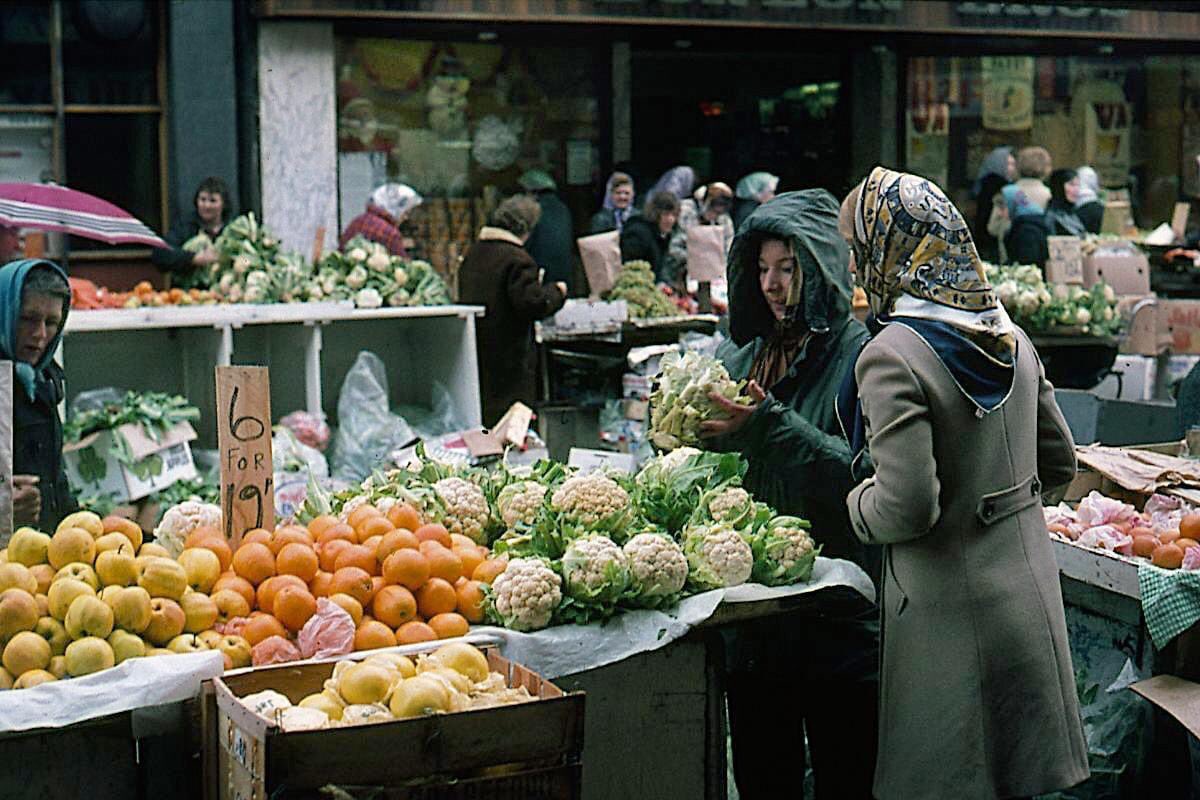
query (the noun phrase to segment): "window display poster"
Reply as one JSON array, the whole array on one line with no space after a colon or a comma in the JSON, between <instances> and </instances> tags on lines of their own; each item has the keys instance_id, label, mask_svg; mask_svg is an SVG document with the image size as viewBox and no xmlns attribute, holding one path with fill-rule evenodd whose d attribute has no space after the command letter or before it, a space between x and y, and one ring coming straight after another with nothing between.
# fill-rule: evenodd
<instances>
[{"instance_id":1,"label":"window display poster","mask_svg":"<svg viewBox=\"0 0 1200 800\"><path fill-rule=\"evenodd\" d=\"M568 185L575 186L588 185L592 180L592 154L593 150L592 143L588 140L569 140L566 145L566 173Z\"/></svg>"},{"instance_id":2,"label":"window display poster","mask_svg":"<svg viewBox=\"0 0 1200 800\"><path fill-rule=\"evenodd\" d=\"M386 181L386 164L387 154L383 152L344 152L339 154L339 196L341 220L341 227L345 228L352 219L365 211L368 197L375 188Z\"/></svg>"},{"instance_id":3,"label":"window display poster","mask_svg":"<svg viewBox=\"0 0 1200 800\"><path fill-rule=\"evenodd\" d=\"M1094 167L1103 186L1110 187L1122 187L1127 185L1130 167L1130 146L1132 114L1132 106L1126 103L1108 102L1096 102L1089 105L1086 117L1085 136L1085 161Z\"/></svg>"},{"instance_id":4,"label":"window display poster","mask_svg":"<svg viewBox=\"0 0 1200 800\"><path fill-rule=\"evenodd\" d=\"M51 157L52 119L33 115L0 115L0 182L40 182L52 170Z\"/></svg>"},{"instance_id":5,"label":"window display poster","mask_svg":"<svg viewBox=\"0 0 1200 800\"><path fill-rule=\"evenodd\" d=\"M950 116L948 104L940 103L907 110L906 165L909 172L925 177L941 186L947 186L949 155L949 122Z\"/></svg>"},{"instance_id":6,"label":"window display poster","mask_svg":"<svg viewBox=\"0 0 1200 800\"><path fill-rule=\"evenodd\" d=\"M1033 126L1035 58L1027 56L982 57L983 97L983 125L986 129L1008 131L1029 130Z\"/></svg>"}]
</instances>

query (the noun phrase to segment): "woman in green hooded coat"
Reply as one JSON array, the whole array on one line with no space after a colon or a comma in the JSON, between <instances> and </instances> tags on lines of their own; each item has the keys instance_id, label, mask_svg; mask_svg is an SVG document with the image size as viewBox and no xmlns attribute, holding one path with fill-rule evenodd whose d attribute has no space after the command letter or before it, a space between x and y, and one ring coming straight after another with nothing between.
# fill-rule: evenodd
<instances>
[{"instance_id":1,"label":"woman in green hooded coat","mask_svg":"<svg viewBox=\"0 0 1200 800\"><path fill-rule=\"evenodd\" d=\"M871 554L852 533L844 500L852 487L850 450L836 417L835 401L843 379L867 338L867 330L851 316L850 253L838 230L839 202L824 189L781 194L746 218L730 249L729 276L731 340L718 353L734 380L749 379L750 407L724 402L729 418L703 424L710 449L741 452L749 464L744 486L780 513L808 518L823 556L853 560L875 577ZM738 627L727 635L726 687L736 780L741 798L793 796L804 765L803 739L807 736L818 798L869 798L875 753L878 644L877 609L855 593L821 592L805 609Z\"/></svg>"},{"instance_id":2,"label":"woman in green hooded coat","mask_svg":"<svg viewBox=\"0 0 1200 800\"><path fill-rule=\"evenodd\" d=\"M63 397L63 372L53 359L62 335L70 303L70 292L66 274L53 262L37 259L12 261L0 269L0 357L13 362L13 493L14 521L17 526L30 525L51 533L62 518L77 508L66 477L62 456L63 434L57 408Z\"/></svg>"}]
</instances>

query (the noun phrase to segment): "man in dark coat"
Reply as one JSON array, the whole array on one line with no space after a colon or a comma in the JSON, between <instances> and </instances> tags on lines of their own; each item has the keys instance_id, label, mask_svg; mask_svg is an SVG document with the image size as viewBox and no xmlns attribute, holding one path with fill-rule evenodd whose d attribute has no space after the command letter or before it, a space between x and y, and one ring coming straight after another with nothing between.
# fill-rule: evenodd
<instances>
[{"instance_id":1,"label":"man in dark coat","mask_svg":"<svg viewBox=\"0 0 1200 800\"><path fill-rule=\"evenodd\" d=\"M540 217L525 245L525 249L544 272L543 281L547 283L570 283L574 268L575 239L571 214L565 203L558 197L556 184L551 176L541 170L529 170L520 177L518 182L524 190L535 197L541 210Z\"/></svg>"},{"instance_id":2,"label":"man in dark coat","mask_svg":"<svg viewBox=\"0 0 1200 800\"><path fill-rule=\"evenodd\" d=\"M462 303L486 306L486 315L477 322L476 345L479 369L483 419L485 424L494 424L514 401L532 403L536 394L536 370L533 335L533 323L554 313L565 303L566 284L542 285L537 264L523 247L539 218L539 204L531 197L519 195L503 201L492 215L489 226L482 227L477 242L469 249L459 270L459 299Z\"/></svg>"}]
</instances>

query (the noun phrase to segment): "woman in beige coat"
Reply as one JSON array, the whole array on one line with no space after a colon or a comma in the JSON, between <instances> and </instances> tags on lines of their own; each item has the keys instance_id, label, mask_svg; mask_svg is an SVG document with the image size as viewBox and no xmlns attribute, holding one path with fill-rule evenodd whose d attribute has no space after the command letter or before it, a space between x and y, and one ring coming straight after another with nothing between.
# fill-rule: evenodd
<instances>
[{"instance_id":1,"label":"woman in beige coat","mask_svg":"<svg viewBox=\"0 0 1200 800\"><path fill-rule=\"evenodd\" d=\"M1075 473L1073 442L1031 343L1010 321L987 282L964 219L939 188L923 178L878 168L843 203L843 233L851 242L874 318L874 336L863 350L839 400L839 411L853 448L866 445L875 476L861 482L847 498L853 529L864 542L886 544L882 596L880 735L873 793L883 800L1006 798L1031 796L1071 786L1088 777L1087 751L1081 724L1056 564L1041 511L1040 490L1068 482Z\"/></svg>"}]
</instances>

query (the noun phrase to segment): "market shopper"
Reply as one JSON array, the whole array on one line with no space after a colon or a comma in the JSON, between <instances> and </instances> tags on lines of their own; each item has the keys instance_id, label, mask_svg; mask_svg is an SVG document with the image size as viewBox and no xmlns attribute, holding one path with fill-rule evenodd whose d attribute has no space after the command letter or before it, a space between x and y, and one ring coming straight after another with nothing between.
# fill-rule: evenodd
<instances>
[{"instance_id":1,"label":"market shopper","mask_svg":"<svg viewBox=\"0 0 1200 800\"><path fill-rule=\"evenodd\" d=\"M351 220L339 237L339 244L343 249L354 236L360 235L371 241L384 245L393 256L407 258L405 238L399 227L410 213L423 202L423 198L410 186L400 183L386 183L373 190L367 202L365 212Z\"/></svg>"},{"instance_id":2,"label":"market shopper","mask_svg":"<svg viewBox=\"0 0 1200 800\"><path fill-rule=\"evenodd\" d=\"M652 195L646 204L643 214L631 218L625 225L620 237L621 263L638 260L647 261L653 269L656 282L673 285L682 273L681 264L670 257L669 248L677 228L680 205L674 194L669 191L661 191Z\"/></svg>"},{"instance_id":3,"label":"market shopper","mask_svg":"<svg viewBox=\"0 0 1200 800\"><path fill-rule=\"evenodd\" d=\"M748 216L734 241L729 262L729 317L731 338L717 353L735 380L748 379L753 405L743 407L711 396L729 413L729 419L702 424L709 449L740 452L749 462L744 487L779 512L808 519L823 556L853 560L874 575L871 553L851 532L844 499L852 486L849 451L833 409L838 387L868 334L852 317L848 250L837 229L837 200L823 189L783 193ZM744 799L794 797L805 770L805 737L811 754L818 799L869 798L875 751L878 639L878 610L858 594L821 591L808 610L740 626L727 634L725 681L737 787ZM803 691L780 691L780 686L809 687Z\"/></svg>"},{"instance_id":4,"label":"market shopper","mask_svg":"<svg viewBox=\"0 0 1200 800\"><path fill-rule=\"evenodd\" d=\"M730 212L733 204L733 191L726 183L714 182L701 187L694 192L692 197L682 201L680 205L679 225L685 234L697 225L720 226L727 254L731 246L735 232ZM684 257L686 261L686 239L684 245Z\"/></svg>"},{"instance_id":5,"label":"market shopper","mask_svg":"<svg viewBox=\"0 0 1200 800\"><path fill-rule=\"evenodd\" d=\"M575 240L570 210L557 194L557 185L550 175L540 170L529 170L521 175L518 182L522 189L535 197L541 210L539 219L525 245L526 250L544 272L543 283L563 282L569 285L575 269Z\"/></svg>"},{"instance_id":6,"label":"market shopper","mask_svg":"<svg viewBox=\"0 0 1200 800\"><path fill-rule=\"evenodd\" d=\"M1052 161L1049 152L1040 147L1026 147L1019 151L1016 158L1019 177L1017 181L1003 188L1002 193L1005 203L1009 224L1004 243L1008 263L1043 265L1048 257L1048 248L1046 238L1049 233L1045 213L1051 198L1051 192L1044 182L1052 170Z\"/></svg>"},{"instance_id":7,"label":"market shopper","mask_svg":"<svg viewBox=\"0 0 1200 800\"><path fill-rule=\"evenodd\" d=\"M768 201L774 197L778 186L779 177L767 172L760 171L751 173L743 177L736 185L734 202L731 216L735 231L740 229L742 222L760 205Z\"/></svg>"},{"instance_id":8,"label":"market shopper","mask_svg":"<svg viewBox=\"0 0 1200 800\"><path fill-rule=\"evenodd\" d=\"M1000 239L990 231L995 225L992 219L997 210L1007 216L1001 191L1017 178L1017 165L1011 147L1003 146L991 150L981 165L972 188L972 195L976 202L975 222L972 231L980 256L986 260L995 263L1001 263Z\"/></svg>"},{"instance_id":9,"label":"market shopper","mask_svg":"<svg viewBox=\"0 0 1200 800\"><path fill-rule=\"evenodd\" d=\"M620 232L628 219L633 215L634 185L632 178L624 172L614 172L606 183L605 196L601 209L592 216L589 228L590 234L597 234L615 230Z\"/></svg>"},{"instance_id":10,"label":"market shopper","mask_svg":"<svg viewBox=\"0 0 1200 800\"><path fill-rule=\"evenodd\" d=\"M533 403L536 392L536 372L533 332L533 323L550 315L563 306L567 291L565 283L544 286L539 280L538 267L523 246L539 220L540 208L536 200L526 195L516 195L501 202L468 251L459 270L459 299L462 303L485 306L486 314L478 320L476 343L484 424L494 424L514 401Z\"/></svg>"},{"instance_id":11,"label":"market shopper","mask_svg":"<svg viewBox=\"0 0 1200 800\"><path fill-rule=\"evenodd\" d=\"M229 187L220 177L207 177L199 184L193 198L193 213L179 220L173 225L164 238L170 248L157 248L151 251L151 260L160 270L173 274L176 278L185 279L198 268L206 268L219 260L215 247L209 246L195 252L183 249L182 245L203 232L214 243L232 214Z\"/></svg>"},{"instance_id":12,"label":"market shopper","mask_svg":"<svg viewBox=\"0 0 1200 800\"><path fill-rule=\"evenodd\" d=\"M57 407L63 398L64 385L62 368L52 360L61 338L70 304L70 292L66 273L53 262L37 259L11 261L0 269L0 357L13 362L12 424L13 448L13 521L16 526L29 525L52 533L59 520L77 508L67 481L62 454L63 432Z\"/></svg>"},{"instance_id":13,"label":"market shopper","mask_svg":"<svg viewBox=\"0 0 1200 800\"><path fill-rule=\"evenodd\" d=\"M1049 235L1085 237L1088 232L1083 222L1077 214L1076 205L1080 188L1080 183L1076 170L1064 168L1053 171L1048 181L1051 192L1051 200L1046 211L1046 225Z\"/></svg>"},{"instance_id":14,"label":"market shopper","mask_svg":"<svg viewBox=\"0 0 1200 800\"><path fill-rule=\"evenodd\" d=\"M879 800L1024 798L1075 785L1089 774L1056 563L1041 510L1041 490L1070 482L1076 469L1072 438L1029 338L1012 324L988 283L964 219L939 188L923 178L877 167L842 205L841 228L854 249L858 277L868 295L874 330L839 398L839 413L847 421L852 449L868 452L875 474L855 487L845 502L860 540L885 546L882 606L879 758L873 788Z\"/></svg>"},{"instance_id":15,"label":"market shopper","mask_svg":"<svg viewBox=\"0 0 1200 800\"><path fill-rule=\"evenodd\" d=\"M1102 198L1098 175L1091 166L1081 166L1076 171L1079 181L1078 193L1075 201L1076 213L1089 233L1098 234L1101 229L1105 206Z\"/></svg>"}]
</instances>

